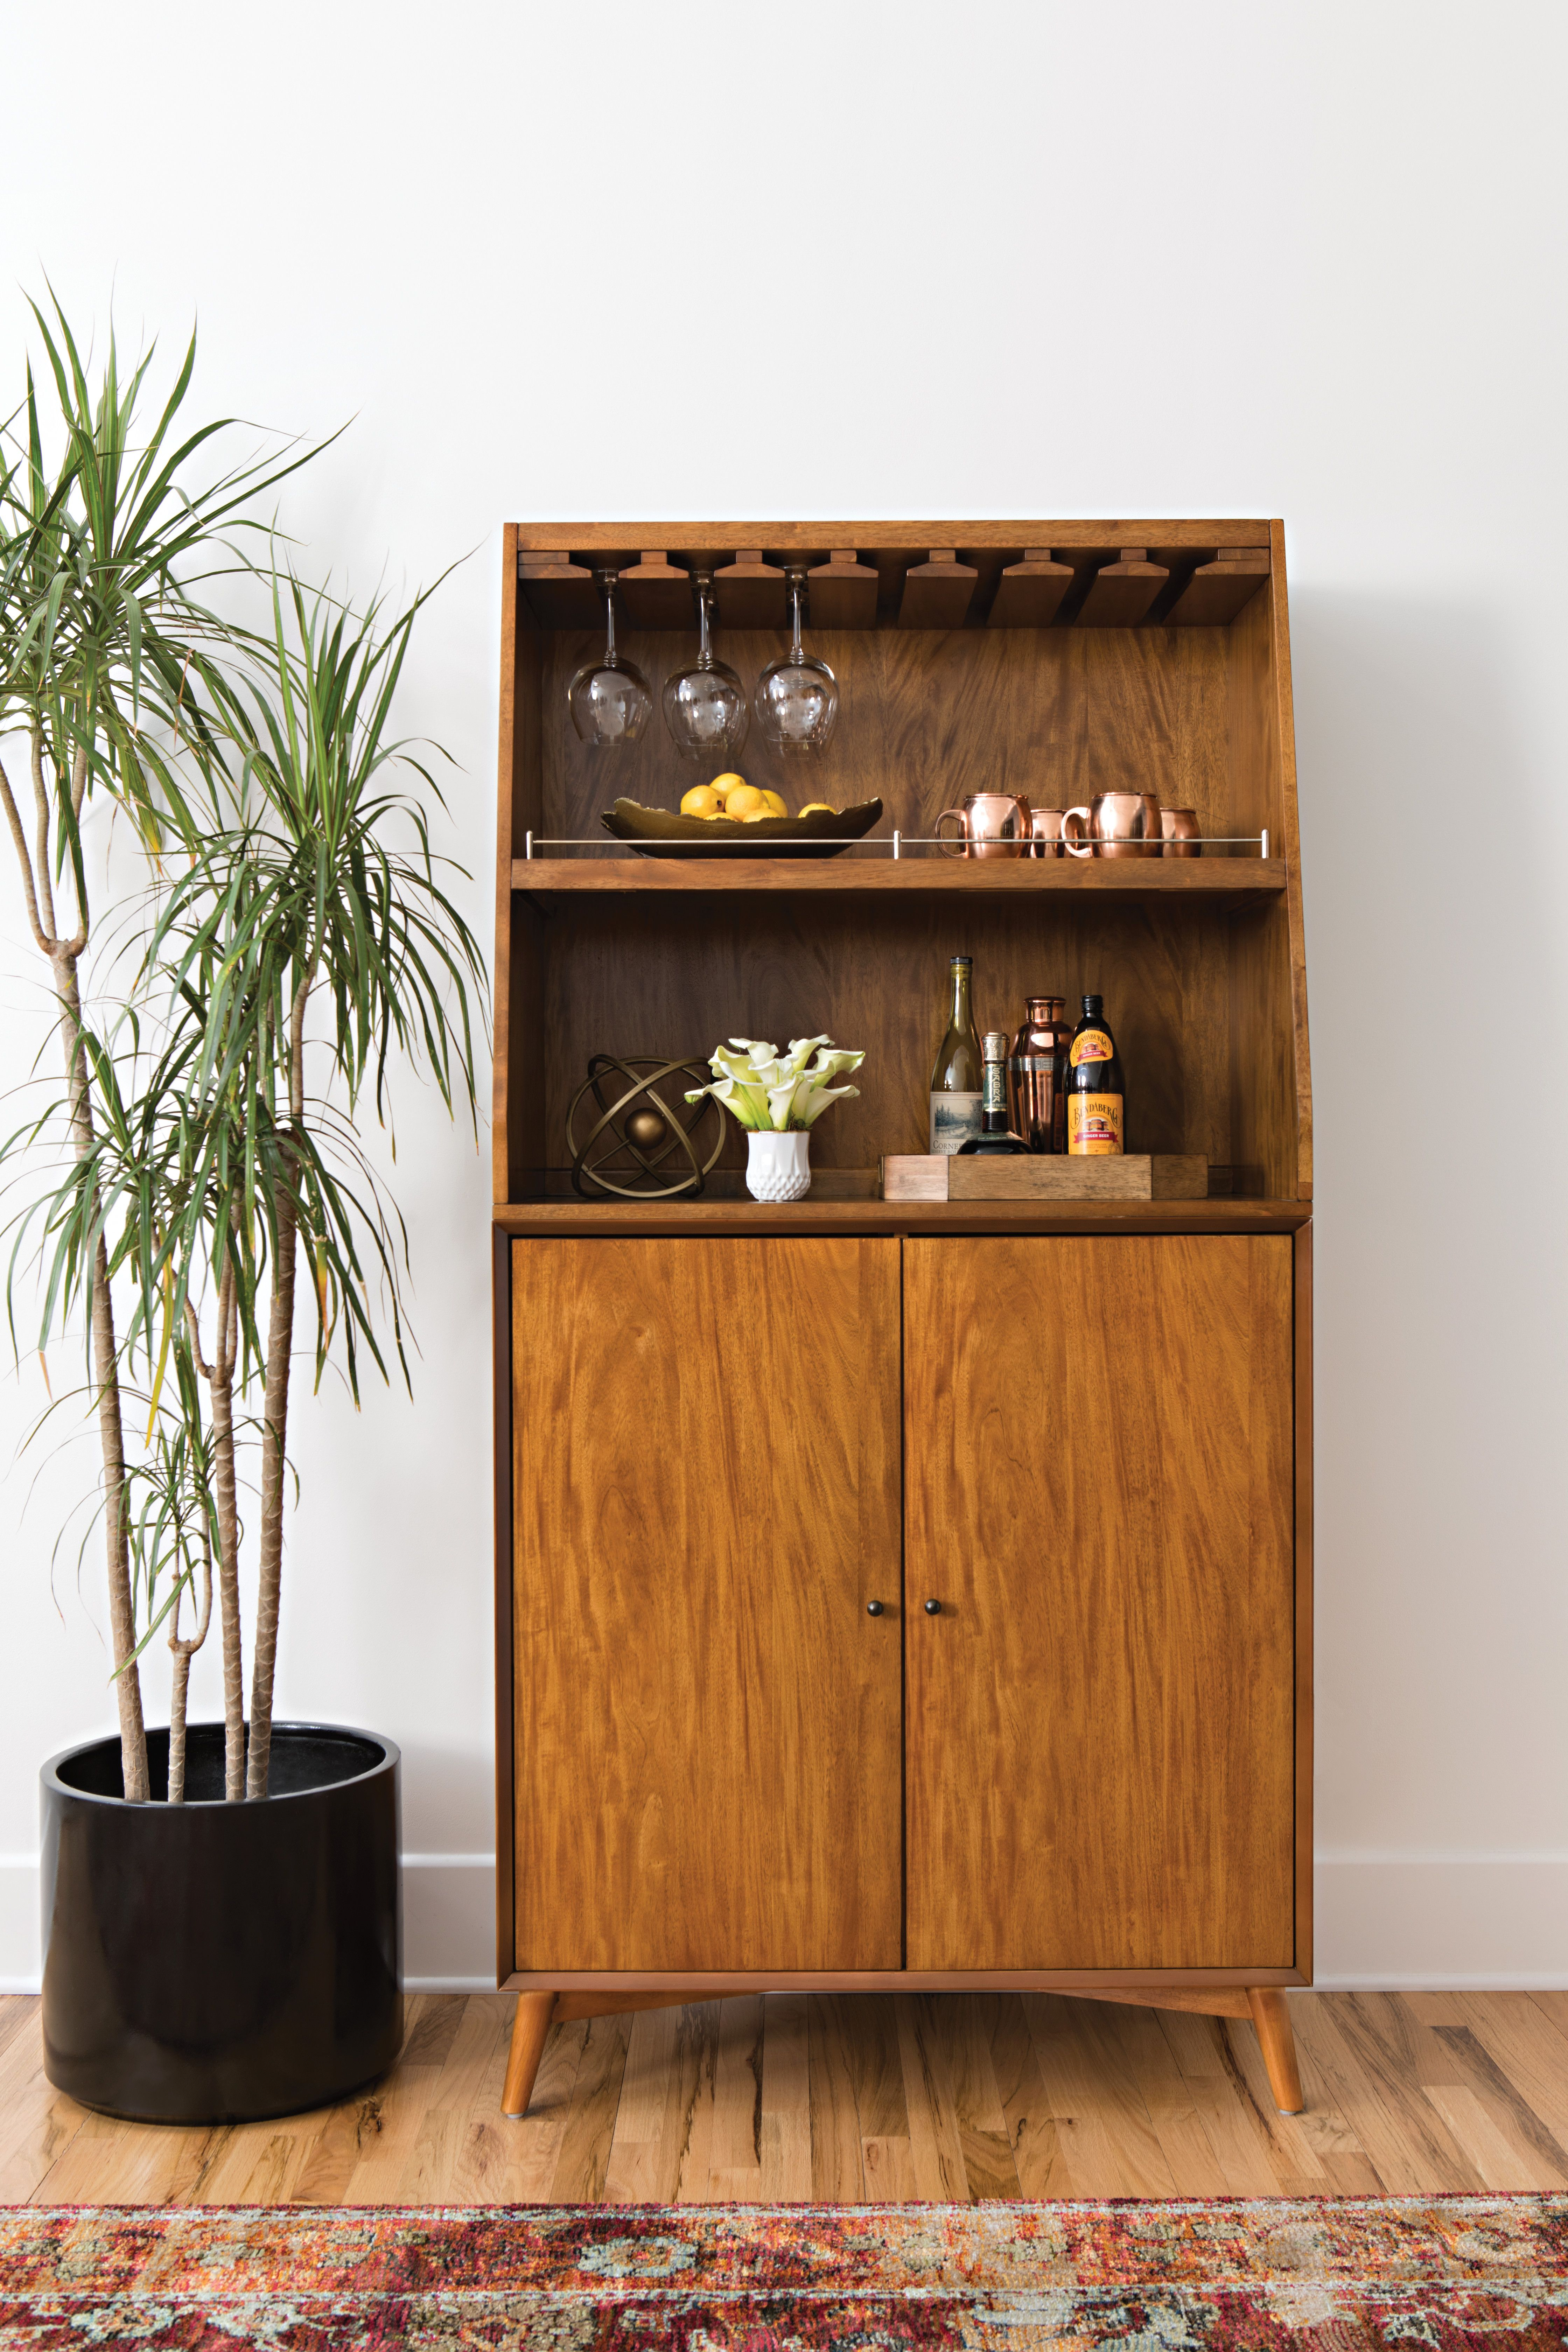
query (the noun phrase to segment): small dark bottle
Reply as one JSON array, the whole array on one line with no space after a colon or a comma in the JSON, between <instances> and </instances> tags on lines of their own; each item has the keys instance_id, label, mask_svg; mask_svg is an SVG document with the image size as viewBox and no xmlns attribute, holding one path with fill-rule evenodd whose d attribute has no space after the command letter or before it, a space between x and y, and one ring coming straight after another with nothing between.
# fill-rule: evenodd
<instances>
[{"instance_id":1,"label":"small dark bottle","mask_svg":"<svg viewBox=\"0 0 1568 2352\"><path fill-rule=\"evenodd\" d=\"M1104 1018L1100 994L1085 994L1082 998L1083 1013L1074 1032L1068 1052L1067 1083L1067 1151L1072 1156L1119 1156L1124 1152L1125 1097L1121 1066L1114 1038Z\"/></svg>"},{"instance_id":2,"label":"small dark bottle","mask_svg":"<svg viewBox=\"0 0 1568 2352\"><path fill-rule=\"evenodd\" d=\"M985 1156L1026 1153L1029 1146L1008 1125L1006 1071L1008 1039L1006 1032L987 1032L984 1039L984 1095L981 1133L961 1144L958 1156Z\"/></svg>"}]
</instances>

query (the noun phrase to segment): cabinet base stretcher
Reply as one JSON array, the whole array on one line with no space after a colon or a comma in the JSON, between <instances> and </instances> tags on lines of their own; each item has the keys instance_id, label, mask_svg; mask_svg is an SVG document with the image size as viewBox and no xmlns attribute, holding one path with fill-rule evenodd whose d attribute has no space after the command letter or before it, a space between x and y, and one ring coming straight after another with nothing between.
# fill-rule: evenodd
<instances>
[{"instance_id":1,"label":"cabinet base stretcher","mask_svg":"<svg viewBox=\"0 0 1568 2352\"><path fill-rule=\"evenodd\" d=\"M552 2025L609 2014L683 2004L689 2000L740 1997L755 1991L755 1986L719 1987L707 1985L639 1992L557 1991L548 1988L524 1990L519 1993L502 2097L503 2113L508 2119L521 2119L526 2114L549 2031ZM1235 1988L1058 1988L1066 1997L1089 1998L1219 2016L1250 2017L1255 2026L1276 2105L1281 2114L1295 2115L1305 2109L1289 2010L1279 1987Z\"/></svg>"}]
</instances>

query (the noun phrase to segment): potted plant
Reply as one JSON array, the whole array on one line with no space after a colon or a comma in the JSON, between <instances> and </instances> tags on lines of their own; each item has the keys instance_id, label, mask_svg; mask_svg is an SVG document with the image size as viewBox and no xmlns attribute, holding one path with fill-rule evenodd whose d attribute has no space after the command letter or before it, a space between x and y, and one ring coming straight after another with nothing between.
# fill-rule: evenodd
<instances>
[{"instance_id":1,"label":"potted plant","mask_svg":"<svg viewBox=\"0 0 1568 2352\"><path fill-rule=\"evenodd\" d=\"M730 1110L748 1134L747 1185L753 1197L765 1202L784 1202L804 1197L810 1189L809 1137L816 1121L837 1099L859 1094L854 1086L832 1087L831 1080L860 1067L864 1052L839 1050L826 1034L790 1042L786 1055L767 1042L733 1037L710 1056L710 1066L720 1075L709 1087L688 1091L685 1099L693 1103L710 1095Z\"/></svg>"},{"instance_id":2,"label":"potted plant","mask_svg":"<svg viewBox=\"0 0 1568 2352\"><path fill-rule=\"evenodd\" d=\"M479 948L443 888L427 833L434 777L390 731L391 706L418 607L359 614L263 562L269 626L247 630L199 604L185 576L285 467L241 468L203 509L180 478L207 432L170 446L195 350L157 425L138 452L135 417L146 364L121 389L112 346L95 397L66 321L39 320L66 434L58 472L46 480L37 404L29 385L27 439L3 476L5 715L24 711L32 742L37 830L30 845L6 779L0 789L34 923L60 972L58 927L43 919L52 875L72 876L76 956L89 941L80 813L95 788L131 814L147 868L100 1019L56 978L66 1045L66 1090L5 1147L9 1161L57 1163L20 1218L14 1265L42 1264L40 1346L76 1318L89 1340L85 1400L100 1425L120 1737L66 1750L43 1769L46 2065L51 2080L91 2105L162 2121L253 2117L324 2103L384 2068L399 2042L396 1748L386 1738L342 1727L273 1722L295 1325L312 1315L316 1378L336 1358L356 1391L363 1362L406 1376L399 1281L406 1241L357 1139L363 1108L385 1115L388 1065L401 1054L424 1061L448 1108L477 1103L469 992L485 995ZM216 1622L222 1652L225 1722L185 1726L189 1662ZM171 1655L170 1729L144 1729L141 1673L160 1632ZM247 1711L240 1560L253 1541L257 1592ZM147 546L139 574L113 565L139 522ZM253 1455L259 1504L248 1532L237 1501ZM381 1290L393 1343L384 1357L371 1284Z\"/></svg>"}]
</instances>

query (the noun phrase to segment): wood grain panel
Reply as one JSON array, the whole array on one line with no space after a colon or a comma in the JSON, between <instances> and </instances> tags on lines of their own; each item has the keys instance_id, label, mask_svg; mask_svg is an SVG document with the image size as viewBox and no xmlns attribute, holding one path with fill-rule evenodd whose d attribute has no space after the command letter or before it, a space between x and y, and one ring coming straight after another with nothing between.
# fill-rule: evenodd
<instances>
[{"instance_id":1,"label":"wood grain panel","mask_svg":"<svg viewBox=\"0 0 1568 2352\"><path fill-rule=\"evenodd\" d=\"M513 1261L517 1954L520 1969L895 1967L900 1964L900 1496L898 1244L890 1239L693 1240L519 1243Z\"/></svg>"},{"instance_id":2,"label":"wood grain panel","mask_svg":"<svg viewBox=\"0 0 1568 2352\"><path fill-rule=\"evenodd\" d=\"M1277 1196L1311 1197L1311 1112L1293 750L1287 790L1283 729L1289 725L1288 652L1276 634L1274 614L1284 608L1283 546L1276 554L1268 593L1256 596L1228 630L1232 830L1246 835L1268 827L1272 846L1285 855L1287 887L1283 898L1237 914L1232 961L1230 1018L1237 1161L1258 1170L1258 1189Z\"/></svg>"},{"instance_id":3,"label":"wood grain panel","mask_svg":"<svg viewBox=\"0 0 1568 2352\"><path fill-rule=\"evenodd\" d=\"M808 649L829 662L840 685L840 716L831 745L807 767L771 751L754 729L739 764L751 782L780 792L792 810L815 798L842 807L879 796L886 809L885 830L929 835L940 811L979 789L1019 790L1042 805L1068 807L1108 789L1152 790L1173 805L1195 808L1205 833L1227 833L1228 766L1228 634L1221 630L1154 628L1026 631L978 626L944 631L807 629ZM542 644L543 833L597 838L599 814L619 795L673 809L695 778L657 716L640 740L608 753L580 742L567 719L566 689L575 669L601 648L602 635L596 629L545 635ZM750 683L782 651L778 632L719 628L714 649ZM666 677L693 657L692 631L639 634L635 655L658 699Z\"/></svg>"},{"instance_id":4,"label":"wood grain panel","mask_svg":"<svg viewBox=\"0 0 1568 2352\"><path fill-rule=\"evenodd\" d=\"M913 1240L905 1245L908 1957L911 1968L1289 1966L1292 1955L1291 1272L1284 1237Z\"/></svg>"},{"instance_id":5,"label":"wood grain panel","mask_svg":"<svg viewBox=\"0 0 1568 2352\"><path fill-rule=\"evenodd\" d=\"M661 897L577 901L550 920L544 1024L546 1166L566 1166L565 1111L594 1052L709 1055L721 1039L738 1034L776 1041L824 1032L868 1056L856 1079L859 1097L840 1101L812 1132L812 1161L817 1169L873 1166L882 1155L926 1150L931 1066L946 1020L949 958L958 950L973 955L979 1025L1016 1027L1027 994L1102 992L1121 1053L1128 1087L1127 1138L1132 1150L1232 1161L1226 917L1206 907L1186 908L1176 923L1141 905L985 900L956 910L935 898L829 903L770 897L696 904ZM730 1121L720 1166L741 1168L746 1160L743 1134Z\"/></svg>"},{"instance_id":6,"label":"wood grain panel","mask_svg":"<svg viewBox=\"0 0 1568 2352\"><path fill-rule=\"evenodd\" d=\"M520 550L577 550L604 556L637 542L656 539L688 561L698 550L714 553L758 544L781 552L856 545L865 562L874 562L882 550L921 551L936 544L962 544L967 549L1000 549L1065 542L1113 550L1134 541L1166 549L1217 550L1258 544L1268 539L1268 520L1228 518L1216 520L919 520L823 521L819 520L581 521L529 521L513 524Z\"/></svg>"}]
</instances>

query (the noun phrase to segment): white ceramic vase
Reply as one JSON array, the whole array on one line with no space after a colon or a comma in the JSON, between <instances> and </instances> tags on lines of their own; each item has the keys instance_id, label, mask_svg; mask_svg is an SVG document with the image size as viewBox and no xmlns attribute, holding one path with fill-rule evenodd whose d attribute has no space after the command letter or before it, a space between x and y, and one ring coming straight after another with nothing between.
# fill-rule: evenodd
<instances>
[{"instance_id":1,"label":"white ceramic vase","mask_svg":"<svg viewBox=\"0 0 1568 2352\"><path fill-rule=\"evenodd\" d=\"M769 1203L791 1202L804 1197L810 1189L809 1130L779 1131L749 1131L747 1180L748 1191L758 1201Z\"/></svg>"}]
</instances>

